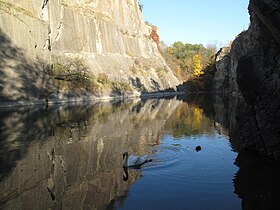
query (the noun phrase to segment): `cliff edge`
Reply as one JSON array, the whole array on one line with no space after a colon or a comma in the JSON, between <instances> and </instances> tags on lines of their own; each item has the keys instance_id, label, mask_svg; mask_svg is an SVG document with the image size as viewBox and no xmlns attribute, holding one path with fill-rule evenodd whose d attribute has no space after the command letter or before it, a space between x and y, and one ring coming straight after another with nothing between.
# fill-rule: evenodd
<instances>
[{"instance_id":1,"label":"cliff edge","mask_svg":"<svg viewBox=\"0 0 280 210\"><path fill-rule=\"evenodd\" d=\"M229 102L230 124L233 145L237 150L248 149L255 149L262 153L272 155L278 160L280 156L280 124L279 120L280 116L280 38L280 27L279 23L280 17L280 2L273 0L250 0L249 9L251 23L248 30L241 33L233 43L230 52L219 61L219 65L216 66L218 72L223 72L222 77L216 77L216 85L217 89L221 90L221 85L224 81L224 86L230 94L231 98Z\"/></svg>"},{"instance_id":2,"label":"cliff edge","mask_svg":"<svg viewBox=\"0 0 280 210\"><path fill-rule=\"evenodd\" d=\"M0 97L2 104L19 104L38 103L113 97L139 96L144 93L155 92L171 88L175 89L179 82L165 62L158 50L157 44L153 39L157 29L144 23L142 18L142 14L137 0L116 1L110 0L62 0L52 1L46 0L36 1L26 0L22 1L12 0L0 0L0 69Z\"/></svg>"}]
</instances>

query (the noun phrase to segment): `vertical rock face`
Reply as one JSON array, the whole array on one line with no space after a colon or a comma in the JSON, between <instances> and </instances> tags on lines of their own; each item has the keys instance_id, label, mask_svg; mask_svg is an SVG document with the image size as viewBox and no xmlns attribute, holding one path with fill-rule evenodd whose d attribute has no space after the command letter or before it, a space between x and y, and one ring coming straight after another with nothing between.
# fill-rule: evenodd
<instances>
[{"instance_id":1,"label":"vertical rock face","mask_svg":"<svg viewBox=\"0 0 280 210\"><path fill-rule=\"evenodd\" d=\"M227 74L229 79L228 84L230 93L234 96L231 100L230 108L231 129L236 131L235 136L236 138L233 143L238 149L250 148L254 148L266 154L273 154L275 158L279 158L280 146L280 125L279 121L280 113L280 43L280 28L279 24L280 16L280 4L278 1L266 0L250 0L249 10L251 18L251 24L248 30L241 33L234 42L231 49L230 54L223 59L225 68L229 70ZM230 63L227 61L230 56Z\"/></svg>"},{"instance_id":2,"label":"vertical rock face","mask_svg":"<svg viewBox=\"0 0 280 210\"><path fill-rule=\"evenodd\" d=\"M111 96L130 93L129 94L139 95L141 91L152 92L176 87L179 81L173 74L158 51L157 45L151 37L152 27L144 24L137 0L113 0L62 0L52 1L46 0L36 1L26 0L22 1L10 0L1 0L0 7L1 60L2 74L6 79L0 79L1 95L6 101L49 100L81 96ZM21 78L26 77L33 88L28 88ZM15 86L12 92L7 91L11 85ZM17 84L11 84L7 80L15 80ZM42 81L38 82L39 77Z\"/></svg>"},{"instance_id":3,"label":"vertical rock face","mask_svg":"<svg viewBox=\"0 0 280 210\"><path fill-rule=\"evenodd\" d=\"M228 83L227 75L229 70L230 58L229 54L230 50L230 47L223 47L225 48L221 48L216 55L216 71L214 76L213 89L214 92L218 92L225 91L225 90L227 87L227 81Z\"/></svg>"}]
</instances>

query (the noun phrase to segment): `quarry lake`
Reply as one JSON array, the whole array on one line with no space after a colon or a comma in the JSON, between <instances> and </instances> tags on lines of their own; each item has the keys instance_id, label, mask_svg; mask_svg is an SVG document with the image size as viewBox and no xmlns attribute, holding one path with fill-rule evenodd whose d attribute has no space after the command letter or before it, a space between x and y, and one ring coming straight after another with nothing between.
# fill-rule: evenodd
<instances>
[{"instance_id":1,"label":"quarry lake","mask_svg":"<svg viewBox=\"0 0 280 210\"><path fill-rule=\"evenodd\" d=\"M279 167L268 161L252 154L239 154L235 152L230 142L227 119L227 109L220 96L202 95L198 96L180 96L172 98L105 102L97 102L90 104L73 104L55 105L48 107L25 107L0 110L0 209L127 209L131 210L152 209L276 209L280 194ZM146 157L148 161L142 165L135 167L123 167L123 154L126 150L129 155Z\"/></svg>"}]
</instances>

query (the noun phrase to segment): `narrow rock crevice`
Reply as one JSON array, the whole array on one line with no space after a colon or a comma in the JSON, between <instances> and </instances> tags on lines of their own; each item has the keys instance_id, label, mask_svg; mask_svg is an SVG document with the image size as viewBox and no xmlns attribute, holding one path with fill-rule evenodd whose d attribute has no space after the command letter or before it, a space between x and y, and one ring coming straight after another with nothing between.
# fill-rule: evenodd
<instances>
[{"instance_id":1,"label":"narrow rock crevice","mask_svg":"<svg viewBox=\"0 0 280 210\"><path fill-rule=\"evenodd\" d=\"M61 168L62 169L65 174L66 172L66 167L64 166L64 162L62 158L62 157L59 158L60 162Z\"/></svg>"},{"instance_id":2,"label":"narrow rock crevice","mask_svg":"<svg viewBox=\"0 0 280 210\"><path fill-rule=\"evenodd\" d=\"M57 29L57 33L54 39L56 42L58 40L61 32L62 26L62 21L60 21L59 27Z\"/></svg>"},{"instance_id":3,"label":"narrow rock crevice","mask_svg":"<svg viewBox=\"0 0 280 210\"><path fill-rule=\"evenodd\" d=\"M55 195L48 186L47 189L52 200L54 201L56 199Z\"/></svg>"},{"instance_id":4,"label":"narrow rock crevice","mask_svg":"<svg viewBox=\"0 0 280 210\"><path fill-rule=\"evenodd\" d=\"M44 9L47 5L49 0L44 0L42 7L42 10L44 10Z\"/></svg>"}]
</instances>

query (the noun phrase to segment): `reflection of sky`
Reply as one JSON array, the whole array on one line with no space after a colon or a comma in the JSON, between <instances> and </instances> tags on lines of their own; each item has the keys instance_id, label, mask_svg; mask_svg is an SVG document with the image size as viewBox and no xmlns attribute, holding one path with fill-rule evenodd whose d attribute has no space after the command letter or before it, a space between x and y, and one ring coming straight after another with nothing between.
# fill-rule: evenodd
<instances>
[{"instance_id":1,"label":"reflection of sky","mask_svg":"<svg viewBox=\"0 0 280 210\"><path fill-rule=\"evenodd\" d=\"M126 199L125 204L123 209L212 209L240 209L241 206L240 201L234 193L233 178L239 168L233 165L237 154L232 151L227 136L220 135L213 131L211 135L203 134L192 136L186 136L174 139L171 135L163 135L161 141L160 145L154 146L153 161L149 166L143 168L143 177L136 182L130 189L130 196ZM200 152L196 152L195 147L199 145L203 148Z\"/></svg>"}]
</instances>

